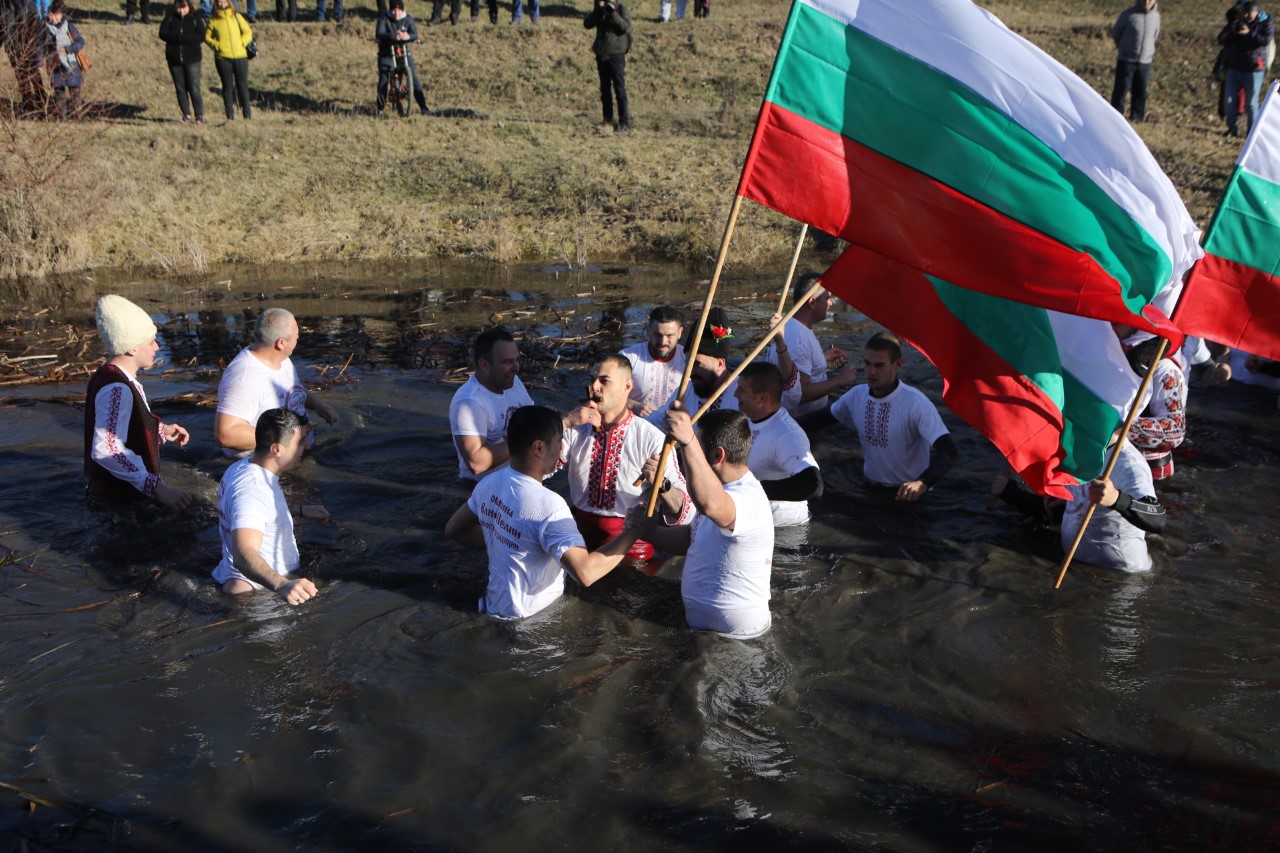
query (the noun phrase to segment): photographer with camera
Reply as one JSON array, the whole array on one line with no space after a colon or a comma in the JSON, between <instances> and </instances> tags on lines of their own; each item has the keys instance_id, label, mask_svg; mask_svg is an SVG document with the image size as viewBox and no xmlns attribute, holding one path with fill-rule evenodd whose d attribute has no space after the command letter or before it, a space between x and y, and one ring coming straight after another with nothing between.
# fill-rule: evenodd
<instances>
[{"instance_id":1,"label":"photographer with camera","mask_svg":"<svg viewBox=\"0 0 1280 853\"><path fill-rule=\"evenodd\" d=\"M404 0L391 0L388 11L379 16L376 25L376 38L378 45L378 59L377 108L380 112L386 104L390 79L396 65L395 50L397 45L403 45L404 57L408 67L415 99L422 115L429 115L430 111L426 103L424 90L419 78L413 58L408 49L408 43L421 43L413 18L405 12Z\"/></svg>"},{"instance_id":2,"label":"photographer with camera","mask_svg":"<svg viewBox=\"0 0 1280 853\"><path fill-rule=\"evenodd\" d=\"M1219 34L1218 41L1223 47L1226 72L1224 103L1228 129L1225 135L1233 137L1239 136L1238 121L1240 110L1239 93L1243 91L1249 128L1252 128L1256 113L1258 97L1265 77L1267 46L1274 38L1274 24L1271 17L1261 12L1258 2L1247 2L1242 6L1234 21L1227 24Z\"/></svg>"},{"instance_id":3,"label":"photographer with camera","mask_svg":"<svg viewBox=\"0 0 1280 853\"><path fill-rule=\"evenodd\" d=\"M625 6L617 0L595 0L594 8L584 21L584 28L597 30L592 48L597 60L604 125L613 125L616 132L626 132L630 126L625 80L626 53L630 50L632 43L631 29L632 23ZM613 98L616 93L618 122L614 124Z\"/></svg>"}]
</instances>

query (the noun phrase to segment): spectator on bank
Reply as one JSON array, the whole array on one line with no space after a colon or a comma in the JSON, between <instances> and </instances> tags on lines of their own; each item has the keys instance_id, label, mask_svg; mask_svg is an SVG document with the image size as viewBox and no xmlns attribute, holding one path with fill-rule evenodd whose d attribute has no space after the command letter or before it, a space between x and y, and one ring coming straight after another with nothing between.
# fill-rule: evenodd
<instances>
[{"instance_id":1,"label":"spectator on bank","mask_svg":"<svg viewBox=\"0 0 1280 853\"><path fill-rule=\"evenodd\" d=\"M0 41L12 67L21 104L21 113L32 116L42 110L46 101L43 83L40 73L39 49L44 40L43 12L29 0L0 0Z\"/></svg>"},{"instance_id":2,"label":"spectator on bank","mask_svg":"<svg viewBox=\"0 0 1280 853\"><path fill-rule=\"evenodd\" d=\"M584 22L584 28L597 30L592 48L597 60L604 125L613 125L617 132L626 132L630 126L628 103L625 85L626 55L632 45L631 20L625 6L618 0L595 0L595 6ZM614 111L613 98L616 93L618 122L614 126Z\"/></svg>"},{"instance_id":3,"label":"spectator on bank","mask_svg":"<svg viewBox=\"0 0 1280 853\"><path fill-rule=\"evenodd\" d=\"M342 21L345 15L343 0L333 0L332 11L328 19L338 24ZM326 18L326 0L317 0L316 13L316 18L317 22L325 22Z\"/></svg>"},{"instance_id":4,"label":"spectator on bank","mask_svg":"<svg viewBox=\"0 0 1280 853\"><path fill-rule=\"evenodd\" d=\"M298 19L298 13L297 0L276 0L276 5L275 20L278 22L284 22L295 23Z\"/></svg>"},{"instance_id":5,"label":"spectator on bank","mask_svg":"<svg viewBox=\"0 0 1280 853\"><path fill-rule=\"evenodd\" d=\"M159 37L167 44L165 49L166 61L172 78L183 123L193 122L198 125L204 125L204 108L201 87L201 63L206 24L204 17L192 9L191 0L175 0L173 6L167 11L159 29Z\"/></svg>"},{"instance_id":6,"label":"spectator on bank","mask_svg":"<svg viewBox=\"0 0 1280 853\"><path fill-rule=\"evenodd\" d=\"M145 25L150 23L149 14L150 3L149 0L126 0L126 23L131 24L136 22L139 18L139 12L141 21Z\"/></svg>"},{"instance_id":7,"label":"spectator on bank","mask_svg":"<svg viewBox=\"0 0 1280 853\"><path fill-rule=\"evenodd\" d=\"M425 92L416 68L412 54L408 51L408 45L420 41L413 17L405 13L404 0L391 0L389 12L379 16L376 26L375 35L378 46L377 60L378 74L376 106L379 111L383 110L387 101L391 76L395 68L394 48L397 43L405 45L405 57L416 102L422 115L429 115L430 111L426 103Z\"/></svg>"},{"instance_id":8,"label":"spectator on bank","mask_svg":"<svg viewBox=\"0 0 1280 853\"><path fill-rule=\"evenodd\" d=\"M1145 120L1148 87L1157 40L1160 32L1160 16L1156 0L1136 0L1135 4L1121 13L1111 31L1111 36L1117 47L1117 62L1111 103L1123 115L1125 99L1131 94L1129 117L1131 121L1140 122Z\"/></svg>"},{"instance_id":9,"label":"spectator on bank","mask_svg":"<svg viewBox=\"0 0 1280 853\"><path fill-rule=\"evenodd\" d=\"M54 91L58 115L62 119L77 115L81 107L81 90L83 79L79 53L86 45L79 31L67 16L63 0L55 0L51 3L45 24L46 32L41 54L49 71L50 86Z\"/></svg>"},{"instance_id":10,"label":"spectator on bank","mask_svg":"<svg viewBox=\"0 0 1280 853\"><path fill-rule=\"evenodd\" d=\"M214 50L215 62L222 88L227 121L233 121L235 116L234 109L238 99L244 119L250 120L251 111L248 81L248 46L253 39L253 33L249 23L236 9L231 0L216 0L214 13L208 22L204 41Z\"/></svg>"},{"instance_id":11,"label":"spectator on bank","mask_svg":"<svg viewBox=\"0 0 1280 853\"><path fill-rule=\"evenodd\" d=\"M1225 110L1228 127L1225 135L1233 137L1239 136L1238 120L1240 111L1239 93L1243 92L1245 103L1244 107L1251 130L1256 114L1258 97L1265 74L1267 47L1274 37L1274 23L1271 17L1262 13L1258 3L1250 1L1241 8L1234 21L1226 25L1218 36L1218 41L1225 49L1226 80L1225 95Z\"/></svg>"}]
</instances>

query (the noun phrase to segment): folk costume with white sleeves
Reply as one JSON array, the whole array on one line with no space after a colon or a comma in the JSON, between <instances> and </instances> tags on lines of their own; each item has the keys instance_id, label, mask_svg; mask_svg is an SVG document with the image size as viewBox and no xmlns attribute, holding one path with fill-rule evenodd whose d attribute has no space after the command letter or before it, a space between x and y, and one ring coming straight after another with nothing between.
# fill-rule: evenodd
<instances>
[{"instance_id":1,"label":"folk costume with white sleeves","mask_svg":"<svg viewBox=\"0 0 1280 853\"><path fill-rule=\"evenodd\" d=\"M628 409L615 426L598 429L589 424L565 432L561 461L568 474L573 512L590 550L621 532L626 514L632 507L647 502L651 487L648 483L634 484L648 458L661 454L665 438L661 430L634 414ZM664 507L664 520L671 525L688 524L694 514L693 505L687 494L687 486L674 456L670 454L664 473L666 480L684 496L678 517L668 516Z\"/></svg>"}]
</instances>

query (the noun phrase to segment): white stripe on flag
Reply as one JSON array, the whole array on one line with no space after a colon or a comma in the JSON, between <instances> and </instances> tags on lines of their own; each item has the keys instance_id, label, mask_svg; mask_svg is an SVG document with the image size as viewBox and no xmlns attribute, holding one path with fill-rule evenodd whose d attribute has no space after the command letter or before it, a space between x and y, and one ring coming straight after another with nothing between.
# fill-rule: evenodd
<instances>
[{"instance_id":1,"label":"white stripe on flag","mask_svg":"<svg viewBox=\"0 0 1280 853\"><path fill-rule=\"evenodd\" d=\"M1202 255L1198 231L1173 185L1123 116L1070 70L1009 29L991 13L963 0L798 0L820 12L938 70L978 94L1040 140L1095 183L1151 236L1171 260L1174 282Z\"/></svg>"},{"instance_id":2,"label":"white stripe on flag","mask_svg":"<svg viewBox=\"0 0 1280 853\"><path fill-rule=\"evenodd\" d=\"M1274 184L1280 184L1280 106L1273 97L1280 82L1272 82L1237 162L1242 169Z\"/></svg>"},{"instance_id":3,"label":"white stripe on flag","mask_svg":"<svg viewBox=\"0 0 1280 853\"><path fill-rule=\"evenodd\" d=\"M1119 417L1123 419L1136 396L1141 380L1130 367L1117 337L1108 322L1050 311L1046 311L1056 340L1060 358L1064 371L1068 372L1100 398L1114 406Z\"/></svg>"}]
</instances>

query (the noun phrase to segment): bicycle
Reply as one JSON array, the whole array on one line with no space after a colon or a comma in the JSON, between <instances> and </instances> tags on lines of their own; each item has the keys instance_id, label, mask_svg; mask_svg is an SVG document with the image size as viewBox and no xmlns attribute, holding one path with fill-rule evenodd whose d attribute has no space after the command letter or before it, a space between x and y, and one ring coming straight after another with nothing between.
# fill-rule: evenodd
<instances>
[{"instance_id":1,"label":"bicycle","mask_svg":"<svg viewBox=\"0 0 1280 853\"><path fill-rule=\"evenodd\" d=\"M392 45L393 68L389 79L388 96L393 103L396 111L399 116L403 117L408 115L411 107L411 91L412 79L409 68L408 59L409 54L407 42L397 42Z\"/></svg>"}]
</instances>

